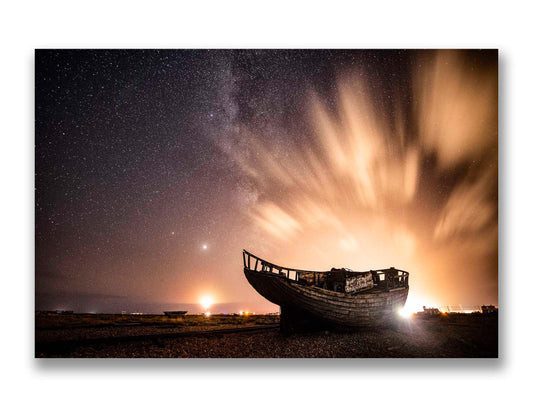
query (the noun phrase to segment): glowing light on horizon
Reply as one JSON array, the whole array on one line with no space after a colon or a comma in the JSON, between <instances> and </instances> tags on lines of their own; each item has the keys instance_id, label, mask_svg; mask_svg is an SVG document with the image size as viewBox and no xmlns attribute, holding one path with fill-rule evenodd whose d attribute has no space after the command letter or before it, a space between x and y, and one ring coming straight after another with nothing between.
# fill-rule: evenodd
<instances>
[{"instance_id":1,"label":"glowing light on horizon","mask_svg":"<svg viewBox=\"0 0 533 407\"><path fill-rule=\"evenodd\" d=\"M205 296L200 299L200 303L205 310L208 310L214 303L214 301L211 296Z\"/></svg>"},{"instance_id":2,"label":"glowing light on horizon","mask_svg":"<svg viewBox=\"0 0 533 407\"><path fill-rule=\"evenodd\" d=\"M212 312L208 311L203 314L207 317L208 317L212 314L210 313Z\"/></svg>"},{"instance_id":3,"label":"glowing light on horizon","mask_svg":"<svg viewBox=\"0 0 533 407\"><path fill-rule=\"evenodd\" d=\"M410 318L414 313L409 311L404 307L398 310L398 313L401 317L406 318Z\"/></svg>"},{"instance_id":4,"label":"glowing light on horizon","mask_svg":"<svg viewBox=\"0 0 533 407\"><path fill-rule=\"evenodd\" d=\"M404 307L398 310L398 314L404 318L408 318L414 314L423 311L424 306L428 308L438 308L433 301L429 301L426 299L420 297L413 293L409 293L408 297L404 306Z\"/></svg>"}]
</instances>

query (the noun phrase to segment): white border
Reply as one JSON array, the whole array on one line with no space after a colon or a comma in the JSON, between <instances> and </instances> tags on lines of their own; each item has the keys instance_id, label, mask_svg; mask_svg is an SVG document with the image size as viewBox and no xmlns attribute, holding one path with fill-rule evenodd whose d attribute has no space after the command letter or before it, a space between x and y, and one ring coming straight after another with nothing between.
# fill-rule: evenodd
<instances>
[{"instance_id":1,"label":"white border","mask_svg":"<svg viewBox=\"0 0 533 407\"><path fill-rule=\"evenodd\" d=\"M453 1L432 3L424 1L350 3L346 2L233 1L219 2L123 1L96 1L80 3L69 1L13 2L3 5L1 30L2 170L2 211L4 268L1 301L3 313L2 340L2 399L10 403L61 406L194 404L209 405L284 405L291 401L303 405L334 405L342 402L405 405L502 405L512 400L528 399L531 353L529 322L531 276L530 239L532 203L531 194L531 90L530 11L519 4ZM500 48L500 57L500 361L339 360L335 361L181 361L177 360L121 361L106 360L45 362L33 360L33 49L50 47L163 48L215 47L318 48Z\"/></svg>"}]
</instances>

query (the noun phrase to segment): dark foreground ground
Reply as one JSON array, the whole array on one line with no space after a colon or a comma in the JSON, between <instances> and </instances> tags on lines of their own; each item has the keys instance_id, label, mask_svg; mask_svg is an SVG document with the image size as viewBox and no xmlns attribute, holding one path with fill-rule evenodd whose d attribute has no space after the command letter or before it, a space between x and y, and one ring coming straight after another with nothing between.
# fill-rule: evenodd
<instances>
[{"instance_id":1,"label":"dark foreground ground","mask_svg":"<svg viewBox=\"0 0 533 407\"><path fill-rule=\"evenodd\" d=\"M414 316L407 320L399 321L394 327L345 333L325 331L284 336L275 324L279 322L279 315L237 316L188 316L177 318L158 316L80 315L36 315L36 357L99 358L156 358L160 357L181 358L439 358L489 358L498 357L498 314L455 314L429 317Z\"/></svg>"}]
</instances>

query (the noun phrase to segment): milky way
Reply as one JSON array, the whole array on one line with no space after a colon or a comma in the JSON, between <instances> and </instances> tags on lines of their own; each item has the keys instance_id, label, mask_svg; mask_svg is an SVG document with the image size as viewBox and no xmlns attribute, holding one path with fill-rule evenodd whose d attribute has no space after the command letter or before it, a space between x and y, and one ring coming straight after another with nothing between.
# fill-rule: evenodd
<instances>
[{"instance_id":1,"label":"milky way","mask_svg":"<svg viewBox=\"0 0 533 407\"><path fill-rule=\"evenodd\" d=\"M79 311L160 310L178 303L196 303L207 294L226 311L236 311L244 304L257 311L276 310L249 287L242 273L241 250L245 248L274 262L292 267L320 269L342 266L359 269L395 266L412 272L410 296L429 305L497 303L497 51L310 50L38 50L36 58L36 308L71 308Z\"/></svg>"}]
</instances>

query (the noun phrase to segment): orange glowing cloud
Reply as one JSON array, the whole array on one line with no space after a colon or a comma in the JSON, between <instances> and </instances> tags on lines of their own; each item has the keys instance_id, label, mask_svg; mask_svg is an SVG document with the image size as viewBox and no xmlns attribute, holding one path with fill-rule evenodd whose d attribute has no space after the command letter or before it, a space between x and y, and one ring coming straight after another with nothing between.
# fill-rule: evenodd
<instances>
[{"instance_id":1,"label":"orange glowing cloud","mask_svg":"<svg viewBox=\"0 0 533 407\"><path fill-rule=\"evenodd\" d=\"M471 69L462 58L460 51L439 51L425 69L418 73L414 79L415 88L419 98L419 111L418 115L420 130L420 140L424 148L436 152L442 167L449 167L468 159L479 157L497 143L497 76L492 72L481 72Z\"/></svg>"},{"instance_id":2,"label":"orange glowing cloud","mask_svg":"<svg viewBox=\"0 0 533 407\"><path fill-rule=\"evenodd\" d=\"M236 140L225 140L224 149L240 167L254 186L254 201L249 208L250 218L259 231L261 254L289 266L319 268L344 265L356 269L396 266L412 272L411 295L436 303L488 301L497 302L497 289L491 288L484 297L463 299L452 293L454 280L466 286L486 283L492 287L497 275L497 265L492 259L497 251L497 75L495 67L481 72L472 69L461 52L440 51L423 58L413 77L413 105L409 108L416 124L408 127L404 109L385 111L377 105L364 76L348 74L339 80L336 106L325 105L315 93L310 94L309 103L312 120L309 134L299 135L305 142L291 143L280 133L280 143L265 145L260 136L247 129L241 129ZM468 258L467 250L474 247L479 256Z\"/></svg>"}]
</instances>

